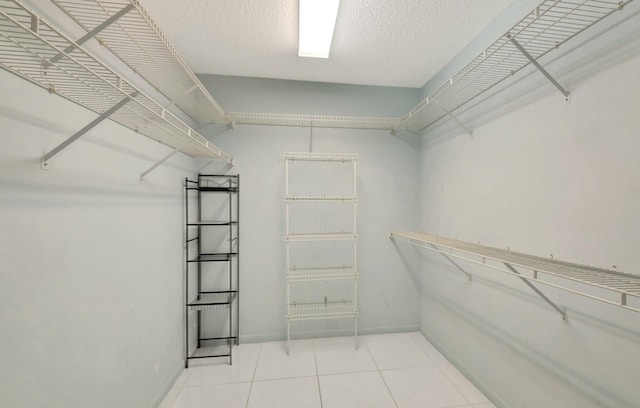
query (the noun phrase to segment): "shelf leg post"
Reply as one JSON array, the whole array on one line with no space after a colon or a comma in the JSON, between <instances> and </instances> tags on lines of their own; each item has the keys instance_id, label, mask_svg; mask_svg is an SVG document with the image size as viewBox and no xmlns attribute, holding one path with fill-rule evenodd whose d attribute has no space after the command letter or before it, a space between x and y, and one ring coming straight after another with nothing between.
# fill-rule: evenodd
<instances>
[{"instance_id":1,"label":"shelf leg post","mask_svg":"<svg viewBox=\"0 0 640 408\"><path fill-rule=\"evenodd\" d=\"M567 322L567 316L565 311L558 306L552 301L534 285L528 280L521 277L519 278L552 307L558 312L560 313L564 322ZM517 275L521 275L522 274L513 267L513 266L508 263L504 262L504 265L510 270Z\"/></svg>"},{"instance_id":2,"label":"shelf leg post","mask_svg":"<svg viewBox=\"0 0 640 408\"><path fill-rule=\"evenodd\" d=\"M41 164L43 169L47 168L49 160L61 151L67 147L79 138L125 105L133 98L137 96L138 92L137 91L123 99L111 108L101 114L95 119L83 128L67 139L55 148L41 158Z\"/></svg>"},{"instance_id":3,"label":"shelf leg post","mask_svg":"<svg viewBox=\"0 0 640 408\"><path fill-rule=\"evenodd\" d=\"M286 348L287 356L290 356L290 323L291 322L287 321L287 343Z\"/></svg>"},{"instance_id":4,"label":"shelf leg post","mask_svg":"<svg viewBox=\"0 0 640 408\"><path fill-rule=\"evenodd\" d=\"M510 34L506 34L506 36L517 49L538 69L565 97L565 99L568 103L570 97L570 93L543 68L532 55L528 53L520 43Z\"/></svg>"},{"instance_id":5,"label":"shelf leg post","mask_svg":"<svg viewBox=\"0 0 640 408\"><path fill-rule=\"evenodd\" d=\"M354 320L354 332L355 350L357 351L359 347L358 336L358 328L357 317L355 317Z\"/></svg>"},{"instance_id":6,"label":"shelf leg post","mask_svg":"<svg viewBox=\"0 0 640 408\"><path fill-rule=\"evenodd\" d=\"M189 264L188 260L189 256L188 239L189 241L188 228L189 219L188 190L188 178L185 178L184 187L184 203L185 207L184 217L185 227L184 231L185 245L184 261L185 259L184 271L183 271L185 279L185 299L184 297L185 307L185 369L189 368L188 364L189 362L189 307L186 306L189 301Z\"/></svg>"},{"instance_id":7,"label":"shelf leg post","mask_svg":"<svg viewBox=\"0 0 640 408\"><path fill-rule=\"evenodd\" d=\"M58 61L62 59L67 54L77 48L78 48L87 41L95 36L124 15L129 11L134 8L134 4L130 4L125 7L113 15L90 31L79 39L73 44L65 48L62 53L60 53L51 58L50 61L45 64L45 69L54 64Z\"/></svg>"}]
</instances>

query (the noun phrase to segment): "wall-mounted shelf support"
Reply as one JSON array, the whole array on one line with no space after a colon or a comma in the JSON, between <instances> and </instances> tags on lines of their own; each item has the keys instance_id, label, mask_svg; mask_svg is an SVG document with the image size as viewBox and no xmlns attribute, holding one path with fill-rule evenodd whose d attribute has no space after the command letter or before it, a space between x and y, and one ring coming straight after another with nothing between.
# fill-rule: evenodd
<instances>
[{"instance_id":1,"label":"wall-mounted shelf support","mask_svg":"<svg viewBox=\"0 0 640 408\"><path fill-rule=\"evenodd\" d=\"M139 179L139 181L143 181L144 177L161 165L176 154L180 152L192 142L188 141L180 147L175 148L174 150L165 156L146 170L140 174Z\"/></svg>"},{"instance_id":2,"label":"wall-mounted shelf support","mask_svg":"<svg viewBox=\"0 0 640 408\"><path fill-rule=\"evenodd\" d=\"M515 269L510 263L504 262L504 265L515 274L519 275L520 279L528 286L539 296L544 300L552 307L561 314L563 321L566 322L567 318L566 312L558 306L551 300L542 292L528 280L523 278L520 272Z\"/></svg>"},{"instance_id":3,"label":"wall-mounted shelf support","mask_svg":"<svg viewBox=\"0 0 640 408\"><path fill-rule=\"evenodd\" d=\"M472 275L469 273L464 269L450 257L442 251L438 249L435 245L431 244L429 244L433 249L441 253L441 255L445 258L459 270L468 277L469 281L472 281Z\"/></svg>"},{"instance_id":4,"label":"wall-mounted shelf support","mask_svg":"<svg viewBox=\"0 0 640 408\"><path fill-rule=\"evenodd\" d=\"M87 41L95 37L99 33L119 19L123 16L128 12L134 8L133 4L129 4L119 11L94 28L79 39L73 44L64 49L63 53L59 53L59 54L51 58L49 62L45 64L45 69L59 61L61 59L65 57L65 55L78 48Z\"/></svg>"},{"instance_id":5,"label":"wall-mounted shelf support","mask_svg":"<svg viewBox=\"0 0 640 408\"><path fill-rule=\"evenodd\" d=\"M569 101L570 97L570 94L551 74L542 67L532 55L527 52L521 44L509 33L507 33L506 36L515 47L541 72L565 97L565 101Z\"/></svg>"},{"instance_id":6,"label":"wall-mounted shelf support","mask_svg":"<svg viewBox=\"0 0 640 408\"><path fill-rule=\"evenodd\" d=\"M470 129L460 121L456 115L455 115L449 110L436 101L434 99L434 103L448 116L463 130L471 137L473 136L473 133L471 129Z\"/></svg>"},{"instance_id":7,"label":"wall-mounted shelf support","mask_svg":"<svg viewBox=\"0 0 640 408\"><path fill-rule=\"evenodd\" d=\"M48 161L57 154L90 130L106 119L125 105L132 99L136 97L138 93L134 91L130 96L126 97L109 109L101 114L95 119L83 128L67 139L48 153L42 157L41 162L42 169L46 169L48 165Z\"/></svg>"}]
</instances>

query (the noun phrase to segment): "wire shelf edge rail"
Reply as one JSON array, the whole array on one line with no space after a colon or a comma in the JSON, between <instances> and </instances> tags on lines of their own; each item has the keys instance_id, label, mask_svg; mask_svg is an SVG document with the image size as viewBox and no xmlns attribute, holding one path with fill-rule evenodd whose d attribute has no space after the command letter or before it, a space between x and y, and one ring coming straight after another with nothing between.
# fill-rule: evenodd
<instances>
[{"instance_id":1,"label":"wire shelf edge rail","mask_svg":"<svg viewBox=\"0 0 640 408\"><path fill-rule=\"evenodd\" d=\"M401 117L380 117L346 116L320 115L297 114L263 113L245 112L227 112L224 116L234 125L268 125L273 126L296 127L331 128L356 129L383 130L389 130L395 127L400 121Z\"/></svg>"},{"instance_id":2,"label":"wire shelf edge rail","mask_svg":"<svg viewBox=\"0 0 640 408\"><path fill-rule=\"evenodd\" d=\"M100 115L126 99L127 103L113 113L108 118L132 130L193 157L220 158L232 163L231 157L222 151L154 100L135 87L83 49L40 16L17 0L0 0L0 67Z\"/></svg>"},{"instance_id":3,"label":"wire shelf edge rail","mask_svg":"<svg viewBox=\"0 0 640 408\"><path fill-rule=\"evenodd\" d=\"M640 299L640 276L616 271L582 265L489 247L477 244L445 238L418 232L407 232L391 231L390 238L451 257L505 273L533 283L538 283L577 295L602 302L636 312L640 312L640 307L627 304L629 298ZM560 283L548 281L539 274L551 276L606 292L619 297L617 301L565 286ZM510 270L509 265L532 271L533 277ZM494 261L505 265L508 269L501 268L486 262L487 260ZM475 255L483 260L473 259Z\"/></svg>"}]
</instances>

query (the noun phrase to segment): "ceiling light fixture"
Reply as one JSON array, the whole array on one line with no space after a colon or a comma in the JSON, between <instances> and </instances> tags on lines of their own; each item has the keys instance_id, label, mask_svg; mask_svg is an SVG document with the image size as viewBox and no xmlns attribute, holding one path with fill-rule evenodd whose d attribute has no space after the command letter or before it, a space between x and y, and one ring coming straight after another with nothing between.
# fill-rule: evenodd
<instances>
[{"instance_id":1,"label":"ceiling light fixture","mask_svg":"<svg viewBox=\"0 0 640 408\"><path fill-rule=\"evenodd\" d=\"M298 56L303 57L328 58L332 41L340 0L299 0L299 45Z\"/></svg>"}]
</instances>

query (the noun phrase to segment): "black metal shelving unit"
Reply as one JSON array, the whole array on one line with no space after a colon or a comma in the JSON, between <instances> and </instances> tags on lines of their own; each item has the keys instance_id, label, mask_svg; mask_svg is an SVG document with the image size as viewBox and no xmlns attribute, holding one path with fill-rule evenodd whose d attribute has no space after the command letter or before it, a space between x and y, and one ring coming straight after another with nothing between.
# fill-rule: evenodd
<instances>
[{"instance_id":1,"label":"black metal shelving unit","mask_svg":"<svg viewBox=\"0 0 640 408\"><path fill-rule=\"evenodd\" d=\"M228 363L232 364L233 345L239 345L239 249L240 245L239 228L239 175L223 175L199 174L197 180L185 179L185 346L185 367L189 368L189 360L208 358L228 358ZM192 220L194 211L197 215L197 220ZM226 324L219 324L222 319L226 319ZM221 316L221 311L228 311Z\"/></svg>"}]
</instances>

